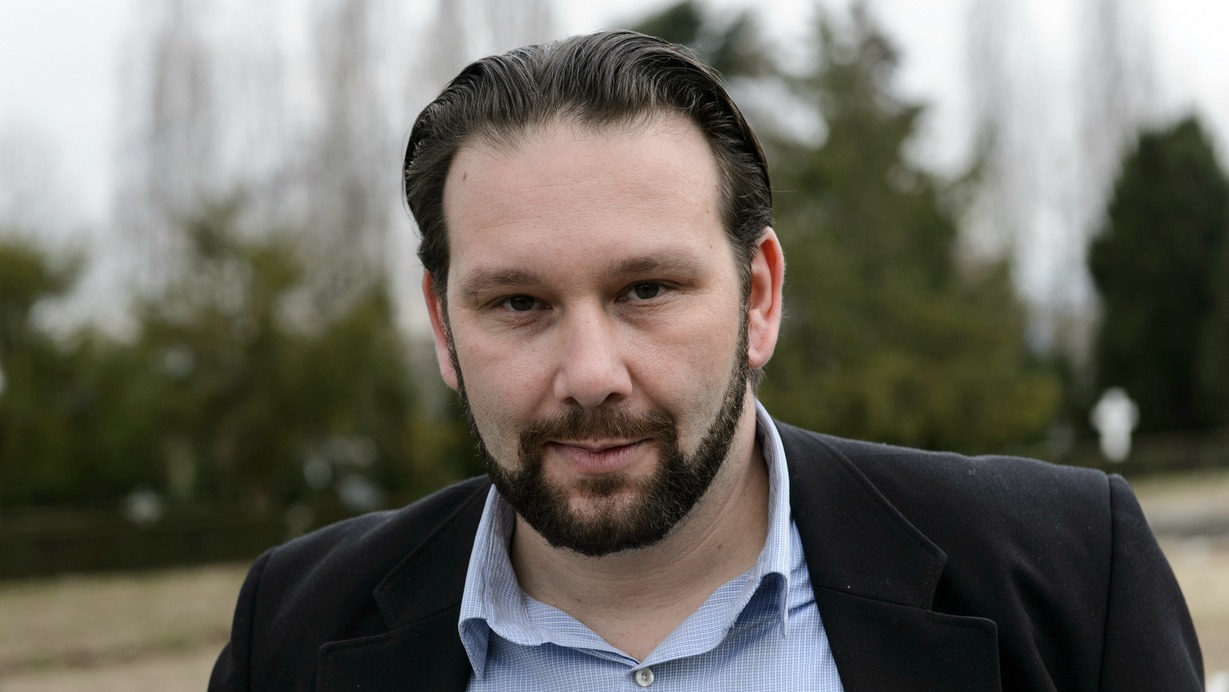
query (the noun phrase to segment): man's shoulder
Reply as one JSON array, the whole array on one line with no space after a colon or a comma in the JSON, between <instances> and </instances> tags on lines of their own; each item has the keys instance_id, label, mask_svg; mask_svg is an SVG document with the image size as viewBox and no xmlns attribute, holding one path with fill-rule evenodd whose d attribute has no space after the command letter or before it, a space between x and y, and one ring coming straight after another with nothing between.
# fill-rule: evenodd
<instances>
[{"instance_id":1,"label":"man's shoulder","mask_svg":"<svg viewBox=\"0 0 1229 692\"><path fill-rule=\"evenodd\" d=\"M1004 624L1013 616L1002 610L1004 604L1029 602L1030 594L1048 593L1046 608L1079 608L1102 599L1114 536L1114 492L1130 495L1126 485L1097 470L1061 466L1032 459L1006 456L971 456L844 439L783 426L782 436L791 468L791 495L796 482L809 509L825 504L823 526L810 525L819 532L836 525L860 551L868 548L861 539L882 526L904 527L923 544L941 551L945 565L934 596L934 606L947 613L988 617ZM989 584L994 588L974 588L972 584Z\"/></svg>"},{"instance_id":2,"label":"man's shoulder","mask_svg":"<svg viewBox=\"0 0 1229 692\"><path fill-rule=\"evenodd\" d=\"M1098 470L1060 465L1036 459L1006 455L971 456L955 452L926 450L870 441L850 439L811 431L777 422L788 452L804 457L793 460L804 477L809 466L826 458L829 462L845 464L856 469L878 487L897 486L917 492L941 490L959 496L967 494L978 498L988 489L1011 487L1014 495L1040 492L1052 497L1063 492L1079 494L1105 492L1107 475Z\"/></svg>"},{"instance_id":3,"label":"man's shoulder","mask_svg":"<svg viewBox=\"0 0 1229 692\"><path fill-rule=\"evenodd\" d=\"M969 456L837 438L778 424L790 469L791 502L819 598L835 601L846 594L892 603L919 604L942 616L982 618L994 622L1001 668L1025 688L1071 688L1100 686L1106 689L1170 689L1160 681L1183 680L1173 688L1196 689L1200 666L1198 645L1177 584L1130 488L1120 476L1011 456Z\"/></svg>"},{"instance_id":4,"label":"man's shoulder","mask_svg":"<svg viewBox=\"0 0 1229 692\"><path fill-rule=\"evenodd\" d=\"M329 525L269 550L257 564L261 590L285 607L294 608L301 599L317 601L323 596L341 601L366 598L387 577L410 559L466 564L473 535L481 515L490 483L486 477L476 477L439 490L400 509L369 513ZM443 532L457 533L445 540L448 550L422 550L423 546L434 544ZM468 537L469 544L455 537Z\"/></svg>"},{"instance_id":5,"label":"man's shoulder","mask_svg":"<svg viewBox=\"0 0 1229 692\"><path fill-rule=\"evenodd\" d=\"M1110 477L1098 470L1066 466L1015 456L969 456L957 453L930 451L835 437L779 424L792 472L791 483L813 484L834 483L879 497L945 550L957 546L1020 547L1060 543L1093 546L1109 537L1112 492ZM1120 480L1118 490L1129 492Z\"/></svg>"},{"instance_id":6,"label":"man's shoulder","mask_svg":"<svg viewBox=\"0 0 1229 692\"><path fill-rule=\"evenodd\" d=\"M402 508L368 513L339 521L296 538L274 549L276 559L283 562L303 562L317 564L330 561L343 561L353 565L356 557L362 556L360 563L382 558L396 564L409 547L422 543L434 532L468 510L480 514L490 484L485 475L465 480L436 491ZM396 546L397 550L383 550Z\"/></svg>"},{"instance_id":7,"label":"man's shoulder","mask_svg":"<svg viewBox=\"0 0 1229 692\"><path fill-rule=\"evenodd\" d=\"M231 641L215 667L213 684L249 687L245 680L262 681L263 688L288 689L303 682L298 675L315 669L317 653L326 643L358 639L386 633L391 627L426 620L459 604L465 571L489 486L487 478L474 478L443 489L398 510L372 513L335 523L266 551L252 566L241 590L235 612Z\"/></svg>"}]
</instances>

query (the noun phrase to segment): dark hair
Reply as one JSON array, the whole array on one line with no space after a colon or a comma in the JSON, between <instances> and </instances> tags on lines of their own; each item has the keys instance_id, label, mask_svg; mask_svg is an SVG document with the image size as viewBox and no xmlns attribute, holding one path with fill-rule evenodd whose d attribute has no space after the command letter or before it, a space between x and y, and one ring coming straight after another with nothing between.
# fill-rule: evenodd
<instances>
[{"instance_id":1,"label":"dark hair","mask_svg":"<svg viewBox=\"0 0 1229 692\"><path fill-rule=\"evenodd\" d=\"M419 116L412 129L404 160L404 194L422 233L418 256L443 296L450 262L443 203L444 186L451 162L460 148L482 137L493 142L510 141L531 128L558 118L593 127L632 123L664 113L681 113L695 123L710 145L720 171L724 224L738 260L745 292L749 286L750 261L763 228L771 224L771 194L765 158L761 146L715 72L684 47L631 31L601 32L523 48L479 60L467 66Z\"/></svg>"}]
</instances>

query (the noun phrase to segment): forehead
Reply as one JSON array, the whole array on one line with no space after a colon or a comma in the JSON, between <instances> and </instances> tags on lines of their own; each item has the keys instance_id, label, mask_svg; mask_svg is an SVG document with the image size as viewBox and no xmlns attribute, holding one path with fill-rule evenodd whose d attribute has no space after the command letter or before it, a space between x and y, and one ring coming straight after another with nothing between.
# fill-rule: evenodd
<instances>
[{"instance_id":1,"label":"forehead","mask_svg":"<svg viewBox=\"0 0 1229 692\"><path fill-rule=\"evenodd\" d=\"M627 122L594 125L558 118L508 133L478 134L459 148L450 165L444 188L444 206L448 221L454 221L452 212L464 214L464 192L476 189L493 192L516 188L545 187L553 183L594 183L612 188L640 187L666 192L675 190L690 195L708 192L717 182L717 166L708 143L694 123L683 115L659 114L633 118ZM483 172L493 167L500 173L519 172L527 175L513 177L500 175L482 176ZM660 174L666 174L673 184L662 190Z\"/></svg>"},{"instance_id":2,"label":"forehead","mask_svg":"<svg viewBox=\"0 0 1229 692\"><path fill-rule=\"evenodd\" d=\"M444 200L453 275L474 262L511 262L515 253L558 253L584 246L592 253L624 253L633 248L649 253L656 247L724 243L717 164L706 139L689 119L669 114L637 123L595 127L563 121L548 122L511 139L473 141L460 149L452 163L445 183Z\"/></svg>"}]
</instances>

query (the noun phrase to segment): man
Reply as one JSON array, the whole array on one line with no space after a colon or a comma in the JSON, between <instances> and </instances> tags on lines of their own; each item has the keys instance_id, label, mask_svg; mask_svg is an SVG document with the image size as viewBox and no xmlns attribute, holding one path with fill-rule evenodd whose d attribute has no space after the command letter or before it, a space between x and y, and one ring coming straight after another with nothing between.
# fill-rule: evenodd
<instances>
[{"instance_id":1,"label":"man","mask_svg":"<svg viewBox=\"0 0 1229 692\"><path fill-rule=\"evenodd\" d=\"M514 690L664 689L813 690L1202 689L1202 661L1183 598L1129 488L1120 478L1021 459L960 457L837 439L774 421L753 397L759 370L772 356L782 315L783 253L770 225L770 191L762 149L711 71L679 48L639 34L613 31L519 50L469 65L419 117L407 146L404 189L422 232L423 283L443 378L459 392L489 472L400 510L348 520L267 552L256 562L240 594L232 637L215 666L211 689Z\"/></svg>"}]
</instances>

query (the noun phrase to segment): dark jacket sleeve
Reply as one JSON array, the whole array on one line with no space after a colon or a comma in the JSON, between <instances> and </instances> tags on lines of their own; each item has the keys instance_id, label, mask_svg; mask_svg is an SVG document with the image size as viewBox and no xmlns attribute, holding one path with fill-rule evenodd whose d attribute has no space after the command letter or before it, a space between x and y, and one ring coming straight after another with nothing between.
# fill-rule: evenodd
<instances>
[{"instance_id":1,"label":"dark jacket sleeve","mask_svg":"<svg viewBox=\"0 0 1229 692\"><path fill-rule=\"evenodd\" d=\"M1105 690L1203 690L1203 661L1190 615L1175 577L1155 538L1133 493L1123 477L1109 476L1111 507L1112 535L1111 566L1100 689Z\"/></svg>"},{"instance_id":2,"label":"dark jacket sleeve","mask_svg":"<svg viewBox=\"0 0 1229 692\"><path fill-rule=\"evenodd\" d=\"M251 654L253 638L254 614L261 577L272 553L272 548L259 557L251 568L243 584L238 598L233 620L230 640L223 649L214 665L208 688L212 692L250 690L251 664Z\"/></svg>"}]
</instances>

